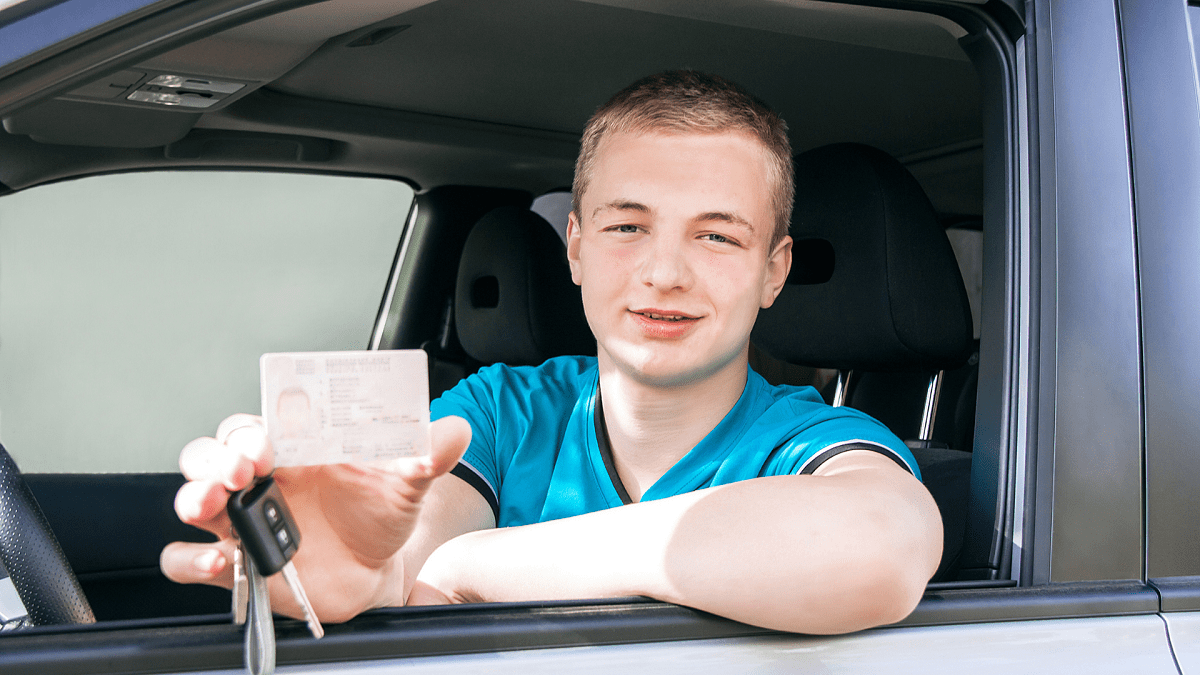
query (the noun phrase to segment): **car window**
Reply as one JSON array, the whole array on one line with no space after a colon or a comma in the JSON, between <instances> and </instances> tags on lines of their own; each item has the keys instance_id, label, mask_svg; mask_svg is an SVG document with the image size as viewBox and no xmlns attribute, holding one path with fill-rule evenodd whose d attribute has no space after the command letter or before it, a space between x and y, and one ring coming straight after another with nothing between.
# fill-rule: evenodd
<instances>
[{"instance_id":1,"label":"car window","mask_svg":"<svg viewBox=\"0 0 1200 675\"><path fill-rule=\"evenodd\" d=\"M289 173L233 172L154 172L110 175L53 184L0 198L0 440L25 472L107 472L176 471L179 449L192 438L212 434L217 423L230 413L259 411L258 358L267 351L366 349L413 196L412 188L399 181Z\"/></svg>"}]
</instances>

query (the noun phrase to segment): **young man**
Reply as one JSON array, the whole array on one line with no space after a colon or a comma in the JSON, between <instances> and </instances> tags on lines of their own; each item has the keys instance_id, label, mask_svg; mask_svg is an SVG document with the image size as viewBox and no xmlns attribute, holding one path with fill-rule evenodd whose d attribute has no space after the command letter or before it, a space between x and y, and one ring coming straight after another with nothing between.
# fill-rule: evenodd
<instances>
[{"instance_id":1,"label":"young man","mask_svg":"<svg viewBox=\"0 0 1200 675\"><path fill-rule=\"evenodd\" d=\"M749 335L759 309L773 304L790 268L791 155L783 121L735 84L686 70L649 77L622 91L592 117L583 138L568 232L568 259L598 345L598 358L561 357L536 368L493 366L462 382L431 406L431 456L380 470L346 465L282 469L276 473L306 538L295 562L321 620L341 621L372 607L388 605L645 595L767 627L810 633L844 632L898 620L913 609L940 558L941 523L936 506L916 477L915 463L902 443L875 421L852 410L828 408L809 388L771 387L747 366ZM183 449L181 467L190 480L175 500L180 518L222 537L216 544L173 544L163 551L162 568L175 581L229 584L232 547L224 505L229 492L272 470L271 452L257 417L235 416L223 422L214 439L198 439ZM277 610L296 615L289 592L273 592Z\"/></svg>"}]
</instances>

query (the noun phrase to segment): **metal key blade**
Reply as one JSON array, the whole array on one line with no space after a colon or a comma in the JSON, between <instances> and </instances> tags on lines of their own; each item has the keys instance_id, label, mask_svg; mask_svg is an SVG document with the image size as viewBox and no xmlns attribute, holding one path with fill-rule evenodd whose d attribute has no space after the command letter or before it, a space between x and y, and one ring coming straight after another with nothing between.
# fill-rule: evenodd
<instances>
[{"instance_id":1,"label":"metal key blade","mask_svg":"<svg viewBox=\"0 0 1200 675\"><path fill-rule=\"evenodd\" d=\"M249 584L247 578L245 566L245 552L240 544L234 550L233 566L234 582L232 592L232 610L234 623L238 625L246 624L247 612L249 597Z\"/></svg>"},{"instance_id":2,"label":"metal key blade","mask_svg":"<svg viewBox=\"0 0 1200 675\"><path fill-rule=\"evenodd\" d=\"M244 660L247 671L251 675L273 675L276 663L276 644L268 584L265 578L260 574L252 557L247 555L243 559L246 569L249 603L247 626L245 631Z\"/></svg>"},{"instance_id":3,"label":"metal key blade","mask_svg":"<svg viewBox=\"0 0 1200 675\"><path fill-rule=\"evenodd\" d=\"M293 564L289 561L280 570L298 603L302 606L307 624L313 636L318 639L324 635L323 628L316 616L315 612L300 581L298 574Z\"/></svg>"}]
</instances>

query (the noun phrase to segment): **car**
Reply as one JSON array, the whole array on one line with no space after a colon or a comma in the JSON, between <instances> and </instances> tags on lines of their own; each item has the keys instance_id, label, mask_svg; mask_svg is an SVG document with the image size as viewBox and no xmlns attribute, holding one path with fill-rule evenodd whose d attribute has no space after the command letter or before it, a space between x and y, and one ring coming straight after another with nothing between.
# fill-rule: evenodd
<instances>
[{"instance_id":1,"label":"car","mask_svg":"<svg viewBox=\"0 0 1200 675\"><path fill-rule=\"evenodd\" d=\"M773 381L821 386L829 398L876 415L916 448L946 524L946 557L916 610L900 623L842 636L790 635L643 598L396 608L366 612L313 641L300 621L276 619L280 672L614 672L1193 672L1200 669L1199 433L1200 244L1200 86L1197 79L1200 9L1184 0L895 0L849 3L806 0L109 0L30 0L0 3L0 439L15 462L0 463L1 669L4 673L236 672L243 668L242 628L232 624L227 590L175 585L160 574L157 555L169 540L205 540L174 517L178 449L231 413L258 410L257 356L274 350L425 349L433 395L493 359L459 325L469 308L498 309L500 288L459 266L477 222L507 208L544 228L504 250L540 271L557 255L543 244L564 228L579 134L595 106L636 78L672 67L707 70L740 82L784 115L808 185L829 174L829 151L875 157L904 183L938 240L885 260L919 278L952 250L951 276L971 309L965 350L926 373L929 360L801 358L792 330L818 326L844 345L869 302L804 302L756 327L753 366ZM843 216L819 237L797 227L797 268L784 293L812 299L888 236L842 233ZM884 311L936 316L933 298L920 295ZM935 340L955 331L939 319L920 324Z\"/></svg>"}]
</instances>

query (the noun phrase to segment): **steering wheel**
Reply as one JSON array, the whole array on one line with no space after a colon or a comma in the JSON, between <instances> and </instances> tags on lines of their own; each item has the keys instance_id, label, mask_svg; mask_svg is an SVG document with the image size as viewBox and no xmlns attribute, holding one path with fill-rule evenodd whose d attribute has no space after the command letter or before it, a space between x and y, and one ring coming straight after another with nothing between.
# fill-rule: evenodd
<instances>
[{"instance_id":1,"label":"steering wheel","mask_svg":"<svg viewBox=\"0 0 1200 675\"><path fill-rule=\"evenodd\" d=\"M0 563L8 573L28 613L26 626L95 623L95 618L82 589L48 523L13 459L0 445Z\"/></svg>"}]
</instances>

